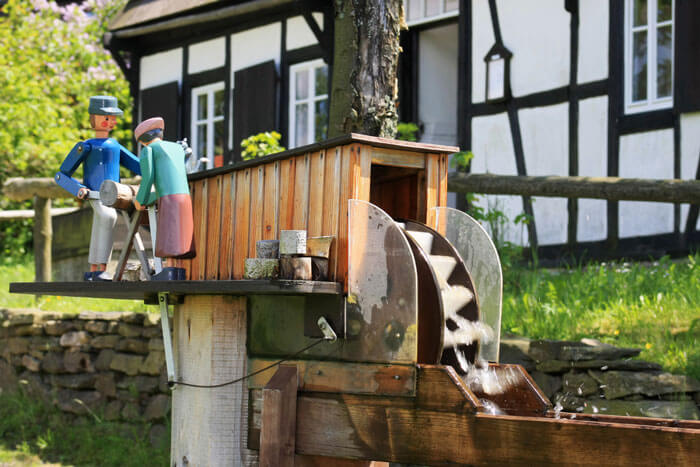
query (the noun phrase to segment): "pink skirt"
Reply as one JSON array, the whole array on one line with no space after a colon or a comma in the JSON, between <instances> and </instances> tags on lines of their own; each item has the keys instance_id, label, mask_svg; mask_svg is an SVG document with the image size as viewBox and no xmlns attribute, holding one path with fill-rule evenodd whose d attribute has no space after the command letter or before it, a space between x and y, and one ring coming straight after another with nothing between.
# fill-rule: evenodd
<instances>
[{"instance_id":1,"label":"pink skirt","mask_svg":"<svg viewBox=\"0 0 700 467\"><path fill-rule=\"evenodd\" d=\"M171 258L184 259L196 257L193 227L192 203L189 194L173 194L160 197L158 203L156 250L156 256L163 258Z\"/></svg>"}]
</instances>

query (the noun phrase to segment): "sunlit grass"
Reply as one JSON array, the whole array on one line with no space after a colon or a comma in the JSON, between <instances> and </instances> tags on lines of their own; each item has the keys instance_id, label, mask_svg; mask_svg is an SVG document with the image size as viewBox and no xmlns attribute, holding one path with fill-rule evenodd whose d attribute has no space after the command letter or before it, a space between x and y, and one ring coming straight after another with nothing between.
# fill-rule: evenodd
<instances>
[{"instance_id":1,"label":"sunlit grass","mask_svg":"<svg viewBox=\"0 0 700 467\"><path fill-rule=\"evenodd\" d=\"M9 283L14 282L30 282L34 280L34 269L33 258L29 257L15 264L7 265L0 265L0 308L38 308L42 310L65 312L98 311L149 311L151 307L146 307L141 301L129 300L96 299L88 298L56 296L42 296L38 298L32 295L9 293Z\"/></svg>"},{"instance_id":2,"label":"sunlit grass","mask_svg":"<svg viewBox=\"0 0 700 467\"><path fill-rule=\"evenodd\" d=\"M593 263L583 267L560 270L552 270L515 267L504 271L503 331L533 338L570 339L593 337L612 344L642 348L640 358L660 363L667 370L700 378L700 255L695 254L682 261L672 261L666 258L654 263Z\"/></svg>"}]
</instances>

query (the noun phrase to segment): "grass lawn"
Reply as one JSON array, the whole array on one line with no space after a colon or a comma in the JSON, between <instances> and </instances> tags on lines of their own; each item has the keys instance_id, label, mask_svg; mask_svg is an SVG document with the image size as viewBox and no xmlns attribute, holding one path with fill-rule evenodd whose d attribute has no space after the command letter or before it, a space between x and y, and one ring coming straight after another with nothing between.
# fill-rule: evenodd
<instances>
[{"instance_id":1,"label":"grass lawn","mask_svg":"<svg viewBox=\"0 0 700 467\"><path fill-rule=\"evenodd\" d=\"M100 421L98 418L80 418L72 423L66 423L65 416L56 409L36 400L19 394L15 395L2 394L0 398L0 465L47 465L69 465L94 466L167 466L169 462L169 437L164 437L156 448L152 447L149 440L149 425L134 426Z\"/></svg>"},{"instance_id":2,"label":"grass lawn","mask_svg":"<svg viewBox=\"0 0 700 467\"><path fill-rule=\"evenodd\" d=\"M146 307L141 301L129 300L97 299L74 297L42 296L38 298L32 295L14 294L9 294L9 283L14 282L32 282L34 278L34 265L32 256L17 264L5 265L0 265L0 308L38 308L43 310L67 312L98 311L157 311L157 307Z\"/></svg>"},{"instance_id":3,"label":"grass lawn","mask_svg":"<svg viewBox=\"0 0 700 467\"><path fill-rule=\"evenodd\" d=\"M504 270L504 299L501 331L533 338L563 339L576 340L585 337L591 337L616 345L643 348L640 358L659 363L668 371L685 374L700 379L700 253L682 260L674 261L665 258L653 263L593 263L583 267L560 270L551 270L516 267Z\"/></svg>"}]
</instances>

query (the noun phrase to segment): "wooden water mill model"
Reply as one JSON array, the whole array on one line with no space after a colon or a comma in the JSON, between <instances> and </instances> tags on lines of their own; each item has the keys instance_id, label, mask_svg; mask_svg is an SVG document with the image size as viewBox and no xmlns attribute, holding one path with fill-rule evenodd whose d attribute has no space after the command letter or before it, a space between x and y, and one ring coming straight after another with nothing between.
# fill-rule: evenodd
<instances>
[{"instance_id":1,"label":"wooden water mill model","mask_svg":"<svg viewBox=\"0 0 700 467\"><path fill-rule=\"evenodd\" d=\"M190 176L198 257L180 263L187 271L187 280L167 282L63 283L11 284L12 292L141 299L153 304L159 295L174 304L173 321L172 465L364 465L373 460L425 465L690 465L700 460L700 422L558 413L522 367L498 363L502 279L499 259L491 240L478 223L465 214L447 207L447 156L459 148L394 141L353 134L255 160ZM257 240L278 239L282 230L306 230L309 236L334 236L328 256L328 281L243 280L245 259L255 256Z\"/></svg>"}]
</instances>

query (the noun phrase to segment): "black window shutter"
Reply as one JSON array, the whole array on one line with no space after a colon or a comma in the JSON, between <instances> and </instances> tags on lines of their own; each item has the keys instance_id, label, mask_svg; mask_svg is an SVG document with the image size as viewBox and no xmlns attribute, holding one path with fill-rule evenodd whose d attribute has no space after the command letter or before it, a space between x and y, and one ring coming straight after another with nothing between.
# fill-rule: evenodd
<instances>
[{"instance_id":1,"label":"black window shutter","mask_svg":"<svg viewBox=\"0 0 700 467\"><path fill-rule=\"evenodd\" d=\"M277 75L274 61L270 61L244 69L235 72L234 77L233 104L233 148L234 160L240 160L241 149L240 144L243 139L255 134L276 129Z\"/></svg>"},{"instance_id":2,"label":"black window shutter","mask_svg":"<svg viewBox=\"0 0 700 467\"><path fill-rule=\"evenodd\" d=\"M179 89L178 82L173 82L142 90L141 93L141 114L142 120L152 117L160 116L165 120L165 126L164 139L170 141L174 141L178 139L179 120L178 104L179 100ZM138 125L139 122L135 122L134 126Z\"/></svg>"},{"instance_id":3,"label":"black window shutter","mask_svg":"<svg viewBox=\"0 0 700 467\"><path fill-rule=\"evenodd\" d=\"M700 110L700 2L696 0L676 0L676 10L675 65L674 101L677 109L681 112L690 112Z\"/></svg>"}]
</instances>

